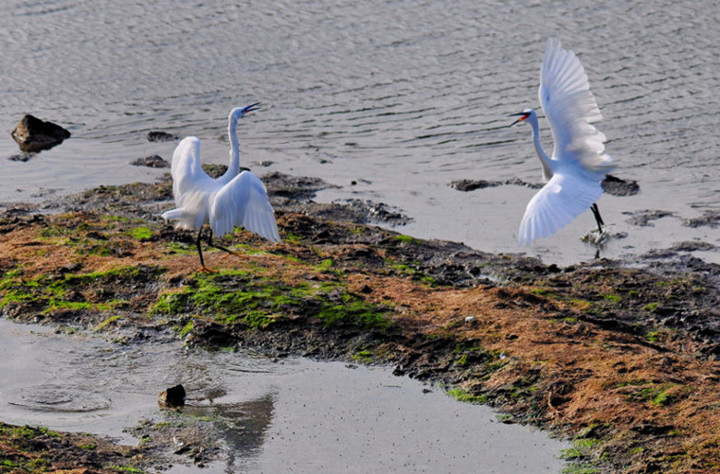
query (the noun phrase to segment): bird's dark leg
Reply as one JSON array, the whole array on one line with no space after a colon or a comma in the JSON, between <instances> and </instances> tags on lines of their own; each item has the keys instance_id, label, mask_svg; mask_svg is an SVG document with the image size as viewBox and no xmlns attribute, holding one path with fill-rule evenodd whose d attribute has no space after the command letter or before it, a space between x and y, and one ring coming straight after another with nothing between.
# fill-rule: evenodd
<instances>
[{"instance_id":1,"label":"bird's dark leg","mask_svg":"<svg viewBox=\"0 0 720 474\"><path fill-rule=\"evenodd\" d=\"M201 248L201 241L203 229L203 227L201 227L198 233L196 244L201 264L201 271L208 272L212 272L212 270L211 270L205 266L204 260Z\"/></svg>"},{"instance_id":2,"label":"bird's dark leg","mask_svg":"<svg viewBox=\"0 0 720 474\"><path fill-rule=\"evenodd\" d=\"M591 209L593 213L598 227L599 233L603 234L602 233L603 231L601 226L605 224L599 212L599 209L596 203L592 203L590 210Z\"/></svg>"},{"instance_id":3,"label":"bird's dark leg","mask_svg":"<svg viewBox=\"0 0 720 474\"><path fill-rule=\"evenodd\" d=\"M213 233L211 228L207 228L209 232L207 242L209 246L213 247L235 256L240 256L242 255L234 251L218 245L213 243L212 238Z\"/></svg>"}]
</instances>

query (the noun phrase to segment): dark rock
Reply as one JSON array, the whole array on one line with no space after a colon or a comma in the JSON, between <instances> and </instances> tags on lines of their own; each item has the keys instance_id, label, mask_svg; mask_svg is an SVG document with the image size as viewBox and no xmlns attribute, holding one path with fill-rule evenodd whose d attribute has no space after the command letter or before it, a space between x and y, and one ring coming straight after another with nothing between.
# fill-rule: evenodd
<instances>
[{"instance_id":1,"label":"dark rock","mask_svg":"<svg viewBox=\"0 0 720 474\"><path fill-rule=\"evenodd\" d=\"M165 142L177 140L179 137L176 135L161 131L150 131L147 135L147 140L151 142Z\"/></svg>"},{"instance_id":2,"label":"dark rock","mask_svg":"<svg viewBox=\"0 0 720 474\"><path fill-rule=\"evenodd\" d=\"M185 402L186 394L184 387L180 384L166 389L161 392L158 396L158 405L165 407L180 407L184 406Z\"/></svg>"},{"instance_id":3,"label":"dark rock","mask_svg":"<svg viewBox=\"0 0 720 474\"><path fill-rule=\"evenodd\" d=\"M51 122L47 122L39 119L27 113L21 120L11 133L12 137L19 145L21 151L31 153L49 149L63 142L63 140L70 137L70 132L62 127Z\"/></svg>"},{"instance_id":4,"label":"dark rock","mask_svg":"<svg viewBox=\"0 0 720 474\"><path fill-rule=\"evenodd\" d=\"M606 175L605 180L601 183L604 191L608 194L615 196L629 196L637 194L640 189L636 181L630 180L624 180L611 175Z\"/></svg>"},{"instance_id":5,"label":"dark rock","mask_svg":"<svg viewBox=\"0 0 720 474\"><path fill-rule=\"evenodd\" d=\"M152 155L146 157L137 159L131 162L132 165L137 166L144 166L154 168L166 168L170 167L170 163L158 155Z\"/></svg>"}]
</instances>

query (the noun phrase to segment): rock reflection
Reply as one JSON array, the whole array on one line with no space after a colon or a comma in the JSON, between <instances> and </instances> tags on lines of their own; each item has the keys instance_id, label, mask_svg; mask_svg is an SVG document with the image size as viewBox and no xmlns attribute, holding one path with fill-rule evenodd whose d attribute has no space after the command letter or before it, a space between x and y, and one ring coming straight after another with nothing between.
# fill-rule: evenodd
<instances>
[{"instance_id":1,"label":"rock reflection","mask_svg":"<svg viewBox=\"0 0 720 474\"><path fill-rule=\"evenodd\" d=\"M275 408L276 393L272 392L256 399L235 403L196 405L189 404L181 409L173 410L164 410L166 421L156 422L145 420L132 430L132 434L147 442L153 442L159 450L166 446L174 446L172 454L180 456L177 461L183 464L190 458L197 467L204 467L209 463L222 464L228 472L235 472L239 469L245 470L251 467L261 452L268 429L272 422Z\"/></svg>"},{"instance_id":2,"label":"rock reflection","mask_svg":"<svg viewBox=\"0 0 720 474\"><path fill-rule=\"evenodd\" d=\"M238 464L246 465L256 457L264 443L266 434L273 418L274 410L275 394L269 394L261 398L236 404L216 405L202 408L213 421L214 426L226 444L227 468L239 468Z\"/></svg>"}]
</instances>

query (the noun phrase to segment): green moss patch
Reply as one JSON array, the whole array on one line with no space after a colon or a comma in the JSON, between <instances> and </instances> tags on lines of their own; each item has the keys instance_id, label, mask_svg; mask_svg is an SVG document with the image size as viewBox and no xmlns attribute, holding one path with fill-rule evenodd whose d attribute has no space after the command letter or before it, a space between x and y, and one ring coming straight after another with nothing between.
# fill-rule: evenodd
<instances>
[{"instance_id":1,"label":"green moss patch","mask_svg":"<svg viewBox=\"0 0 720 474\"><path fill-rule=\"evenodd\" d=\"M300 317L317 318L327 326L350 324L367 329L384 330L390 326L386 307L366 302L362 297L348 291L342 283L334 282L300 281L289 283L274 277L261 277L255 273L243 270L226 270L215 274L198 274L179 292L162 294L152 308L150 314L172 316L186 314L206 316L224 324L241 324L250 328L266 328L276 323Z\"/></svg>"},{"instance_id":2,"label":"green moss patch","mask_svg":"<svg viewBox=\"0 0 720 474\"><path fill-rule=\"evenodd\" d=\"M133 238L140 241L148 241L152 239L155 235L153 231L147 227L141 227L137 227L133 228L129 231L129 235Z\"/></svg>"},{"instance_id":3,"label":"green moss patch","mask_svg":"<svg viewBox=\"0 0 720 474\"><path fill-rule=\"evenodd\" d=\"M448 390L448 394L457 400L462 402L473 403L486 403L488 399L486 395L476 395L470 394L467 390L456 388L458 389L454 389Z\"/></svg>"},{"instance_id":4,"label":"green moss patch","mask_svg":"<svg viewBox=\"0 0 720 474\"><path fill-rule=\"evenodd\" d=\"M0 281L0 308L13 304L21 306L29 313L45 315L57 310L69 310L74 311L91 310L101 312L125 308L136 294L138 284L158 275L164 271L160 268L139 265L116 268L106 272L74 273L57 273L41 275L31 278L25 278L21 269L16 269L5 274Z\"/></svg>"},{"instance_id":5,"label":"green moss patch","mask_svg":"<svg viewBox=\"0 0 720 474\"><path fill-rule=\"evenodd\" d=\"M138 466L132 448L114 445L103 439L84 434L57 433L42 427L8 425L0 422L0 472L21 473L66 472L87 472L97 472L98 466L103 466L102 472L143 472L142 466Z\"/></svg>"}]
</instances>

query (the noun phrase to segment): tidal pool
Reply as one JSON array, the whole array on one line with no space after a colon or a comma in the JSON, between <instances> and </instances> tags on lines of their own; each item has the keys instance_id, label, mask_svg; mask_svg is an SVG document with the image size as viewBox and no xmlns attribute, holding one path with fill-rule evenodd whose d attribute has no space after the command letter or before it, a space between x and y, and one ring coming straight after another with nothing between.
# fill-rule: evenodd
<instances>
[{"instance_id":1,"label":"tidal pool","mask_svg":"<svg viewBox=\"0 0 720 474\"><path fill-rule=\"evenodd\" d=\"M154 334L124 345L85 332L59 333L48 327L17 324L0 318L0 420L15 424L41 425L56 430L85 432L111 436L128 445L140 442L131 434L137 425L201 421L211 424L221 458L205 466L203 472L559 472L566 464L557 456L568 444L529 427L503 424L489 407L461 403L446 395L443 389L393 375L387 367L368 367L338 362L319 362L301 358L271 359L249 352L211 352L185 348L174 337ZM159 391L181 382L188 392L188 403L182 412L160 409L156 401ZM172 467L165 472L197 472L188 456L170 455ZM167 451L177 450L187 442L180 434Z\"/></svg>"}]
</instances>

